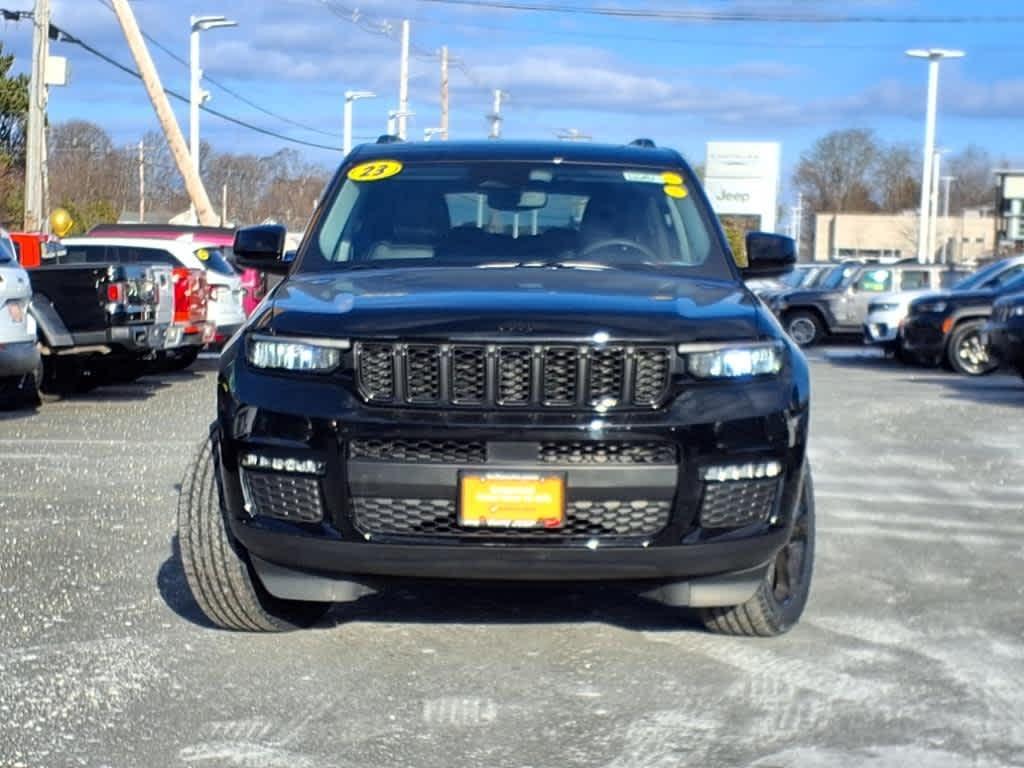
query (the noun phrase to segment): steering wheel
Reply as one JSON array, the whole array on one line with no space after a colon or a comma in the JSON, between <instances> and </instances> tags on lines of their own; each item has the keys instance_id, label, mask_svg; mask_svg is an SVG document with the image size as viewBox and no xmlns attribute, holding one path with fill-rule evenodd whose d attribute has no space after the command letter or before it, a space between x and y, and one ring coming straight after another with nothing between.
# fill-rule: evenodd
<instances>
[{"instance_id":1,"label":"steering wheel","mask_svg":"<svg viewBox=\"0 0 1024 768\"><path fill-rule=\"evenodd\" d=\"M643 256L646 261L658 262L658 256L648 247L634 241L623 238L607 238L596 241L585 247L580 253L580 258L588 256L596 252L612 248L629 249Z\"/></svg>"}]
</instances>

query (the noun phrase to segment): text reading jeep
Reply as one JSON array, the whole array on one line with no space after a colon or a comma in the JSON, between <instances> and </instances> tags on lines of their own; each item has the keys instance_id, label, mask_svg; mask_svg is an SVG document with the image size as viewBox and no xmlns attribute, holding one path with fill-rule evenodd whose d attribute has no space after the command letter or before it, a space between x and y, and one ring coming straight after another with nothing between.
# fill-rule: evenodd
<instances>
[{"instance_id":1,"label":"text reading jeep","mask_svg":"<svg viewBox=\"0 0 1024 768\"><path fill-rule=\"evenodd\" d=\"M284 259L284 230L268 225L238 231L233 251L241 265L287 275L223 352L218 379L217 418L183 484L178 523L182 560L193 595L210 619L224 628L282 630L314 622L332 602L351 600L404 579L426 580L626 583L668 605L697 607L710 629L736 634L775 635L797 621L808 597L814 550L814 504L806 457L809 387L805 358L740 278L783 274L795 260L792 240L756 232L747 237L747 267L739 270L694 174L675 151L648 147L494 142L364 145L351 154L329 186L293 261Z\"/></svg>"}]
</instances>

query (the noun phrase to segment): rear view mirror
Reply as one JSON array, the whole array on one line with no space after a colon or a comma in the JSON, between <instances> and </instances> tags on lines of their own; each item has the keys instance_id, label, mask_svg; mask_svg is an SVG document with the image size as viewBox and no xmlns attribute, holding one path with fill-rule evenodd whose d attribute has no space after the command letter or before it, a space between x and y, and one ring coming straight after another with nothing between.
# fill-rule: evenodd
<instances>
[{"instance_id":1,"label":"rear view mirror","mask_svg":"<svg viewBox=\"0 0 1024 768\"><path fill-rule=\"evenodd\" d=\"M509 190L492 190L487 193L487 199L488 207L494 210L506 212L520 212L536 210L545 207L547 203L547 193L542 191L513 189Z\"/></svg>"},{"instance_id":2,"label":"rear view mirror","mask_svg":"<svg viewBox=\"0 0 1024 768\"><path fill-rule=\"evenodd\" d=\"M236 232L233 246L234 260L239 267L255 269L259 271L278 274L286 274L292 264L284 260L286 229L280 225L259 225L240 229Z\"/></svg>"},{"instance_id":3,"label":"rear view mirror","mask_svg":"<svg viewBox=\"0 0 1024 768\"><path fill-rule=\"evenodd\" d=\"M760 232L751 232L746 235L747 266L741 270L744 279L778 277L790 271L796 262L796 242L791 238L776 234Z\"/></svg>"}]
</instances>

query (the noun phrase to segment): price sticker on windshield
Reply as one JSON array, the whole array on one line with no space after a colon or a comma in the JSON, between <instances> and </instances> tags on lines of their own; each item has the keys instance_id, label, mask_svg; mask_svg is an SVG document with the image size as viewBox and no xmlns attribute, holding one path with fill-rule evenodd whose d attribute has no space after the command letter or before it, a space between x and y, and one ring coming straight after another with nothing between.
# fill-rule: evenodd
<instances>
[{"instance_id":1,"label":"price sticker on windshield","mask_svg":"<svg viewBox=\"0 0 1024 768\"><path fill-rule=\"evenodd\" d=\"M401 162L393 160L378 160L359 164L348 171L347 177L353 181L362 182L380 181L397 175L404 169Z\"/></svg>"}]
</instances>

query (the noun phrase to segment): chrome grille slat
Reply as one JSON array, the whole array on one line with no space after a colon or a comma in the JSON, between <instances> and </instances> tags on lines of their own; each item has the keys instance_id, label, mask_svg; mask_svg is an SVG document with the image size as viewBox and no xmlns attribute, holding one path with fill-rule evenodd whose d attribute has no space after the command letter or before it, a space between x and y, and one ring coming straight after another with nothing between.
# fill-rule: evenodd
<instances>
[{"instance_id":1,"label":"chrome grille slat","mask_svg":"<svg viewBox=\"0 0 1024 768\"><path fill-rule=\"evenodd\" d=\"M516 408L589 409L607 410L634 407L659 407L668 395L674 357L671 346L605 346L561 343L528 345L491 343L361 342L355 343L355 369L359 393L371 404Z\"/></svg>"}]
</instances>

